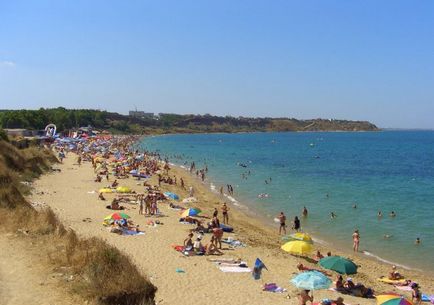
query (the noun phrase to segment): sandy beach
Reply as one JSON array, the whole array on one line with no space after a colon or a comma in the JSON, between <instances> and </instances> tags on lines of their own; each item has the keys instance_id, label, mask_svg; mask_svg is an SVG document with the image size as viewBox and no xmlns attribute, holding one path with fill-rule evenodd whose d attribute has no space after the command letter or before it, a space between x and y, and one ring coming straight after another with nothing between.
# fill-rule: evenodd
<instances>
[{"instance_id":1,"label":"sandy beach","mask_svg":"<svg viewBox=\"0 0 434 305\"><path fill-rule=\"evenodd\" d=\"M172 244L182 244L193 225L178 223L179 211L169 208L167 201L159 205L159 209L166 216L157 218L162 224L155 226L147 226L147 222L156 218L139 215L137 205L124 204L134 223L138 224L145 233L137 236L122 236L110 233L102 224L103 218L112 212L105 207L115 195L105 194L107 201L98 200L98 190L109 183L104 180L100 183L94 182L94 171L89 161L79 166L75 164L76 154L69 154L62 164L58 165L62 172L46 174L34 183L35 190L29 200L50 206L66 227L70 227L83 237L100 237L130 256L139 268L158 289L155 300L157 304L297 304L297 289L288 281L297 274L296 265L300 262L310 267L317 267L302 258L297 258L280 250L281 240L276 228L269 227L261 220L250 217L234 207L230 206L230 224L235 228L234 233L225 233L225 237L231 236L246 244L245 248L229 249L227 245L223 246L224 257L240 258L252 268L256 258L260 258L269 270L263 270L261 280L253 280L251 273L225 273L219 270L216 265L208 260L216 256L197 256L187 257L171 248ZM324 254L328 251L351 258L360 266L356 275L351 276L354 280L374 289L377 294L392 291L399 292L411 297L411 292L399 291L390 285L378 282L377 277L388 274L391 266L367 258L362 255L341 252L337 249L320 249ZM170 170L171 176L183 177L186 187L193 185L198 203L191 206L200 207L204 214L212 215L214 207L220 208L223 200L219 195L212 192L202 183L183 169L174 167ZM374 304L376 299L362 299L327 290L314 291L315 302L324 298L335 299L340 296L349 304ZM408 270L399 270L407 278L413 279L420 284L423 293L434 294L433 277L419 272ZM131 178L119 180L120 185L130 187L138 192L143 192L143 182ZM284 293L274 293L262 291L262 286L266 283L274 283L288 290ZM180 195L181 199L188 197L187 191L175 185L162 184L162 190L171 191ZM158 184L155 176L148 181L153 185ZM204 245L210 240L210 234L205 234ZM336 273L332 273L332 279L336 279ZM178 268L185 272L175 272ZM351 233L348 240L351 244Z\"/></svg>"}]
</instances>

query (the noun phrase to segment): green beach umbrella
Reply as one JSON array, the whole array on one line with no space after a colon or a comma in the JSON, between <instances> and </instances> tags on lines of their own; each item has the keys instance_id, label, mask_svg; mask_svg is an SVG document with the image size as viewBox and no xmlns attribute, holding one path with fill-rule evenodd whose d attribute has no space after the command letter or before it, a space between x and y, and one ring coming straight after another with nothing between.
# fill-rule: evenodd
<instances>
[{"instance_id":1,"label":"green beach umbrella","mask_svg":"<svg viewBox=\"0 0 434 305\"><path fill-rule=\"evenodd\" d=\"M357 265L353 262L350 260L340 256L330 256L320 259L319 263L323 268L335 271L341 274L353 274L357 273Z\"/></svg>"}]
</instances>

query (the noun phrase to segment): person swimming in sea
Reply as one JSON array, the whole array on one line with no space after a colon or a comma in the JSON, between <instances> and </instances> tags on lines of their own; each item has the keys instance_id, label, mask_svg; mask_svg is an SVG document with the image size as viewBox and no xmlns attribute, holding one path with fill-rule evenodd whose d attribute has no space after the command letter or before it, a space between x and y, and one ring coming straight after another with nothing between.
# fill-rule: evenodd
<instances>
[{"instance_id":1,"label":"person swimming in sea","mask_svg":"<svg viewBox=\"0 0 434 305\"><path fill-rule=\"evenodd\" d=\"M394 211L390 211L392 212L388 215L391 217L396 217L396 213Z\"/></svg>"},{"instance_id":2,"label":"person swimming in sea","mask_svg":"<svg viewBox=\"0 0 434 305\"><path fill-rule=\"evenodd\" d=\"M419 237L417 237L415 243L417 245L418 245L422 242L421 241Z\"/></svg>"},{"instance_id":3,"label":"person swimming in sea","mask_svg":"<svg viewBox=\"0 0 434 305\"><path fill-rule=\"evenodd\" d=\"M337 215L333 212L331 212L330 215L331 219L333 219L337 217Z\"/></svg>"},{"instance_id":4,"label":"person swimming in sea","mask_svg":"<svg viewBox=\"0 0 434 305\"><path fill-rule=\"evenodd\" d=\"M305 217L309 216L308 215L308 211L306 207L304 206L302 211L302 215Z\"/></svg>"},{"instance_id":5,"label":"person swimming in sea","mask_svg":"<svg viewBox=\"0 0 434 305\"><path fill-rule=\"evenodd\" d=\"M357 205L356 202L353 206L353 209L357 209Z\"/></svg>"},{"instance_id":6,"label":"person swimming in sea","mask_svg":"<svg viewBox=\"0 0 434 305\"><path fill-rule=\"evenodd\" d=\"M382 216L383 216L381 211L378 211L377 216L378 218L382 218Z\"/></svg>"}]
</instances>

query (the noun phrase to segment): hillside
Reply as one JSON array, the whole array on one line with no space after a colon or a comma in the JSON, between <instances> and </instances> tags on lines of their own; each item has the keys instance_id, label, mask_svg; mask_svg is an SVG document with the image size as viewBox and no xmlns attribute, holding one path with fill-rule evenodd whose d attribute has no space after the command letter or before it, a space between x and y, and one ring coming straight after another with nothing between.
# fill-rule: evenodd
<instances>
[{"instance_id":1,"label":"hillside","mask_svg":"<svg viewBox=\"0 0 434 305\"><path fill-rule=\"evenodd\" d=\"M64 131L78 127L90 125L99 129L105 129L115 133L133 133L137 134L158 133L179 133L226 132L230 133L235 132L298 131L373 131L380 130L373 124L366 121L333 120L323 119L299 120L292 118L260 118L240 117L204 115L197 115L161 114L155 117L133 117L112 112L86 109L67 109L59 107L51 109L27 110L0 110L0 127L8 128L42 129L49 123L55 123L59 131Z\"/></svg>"}]
</instances>

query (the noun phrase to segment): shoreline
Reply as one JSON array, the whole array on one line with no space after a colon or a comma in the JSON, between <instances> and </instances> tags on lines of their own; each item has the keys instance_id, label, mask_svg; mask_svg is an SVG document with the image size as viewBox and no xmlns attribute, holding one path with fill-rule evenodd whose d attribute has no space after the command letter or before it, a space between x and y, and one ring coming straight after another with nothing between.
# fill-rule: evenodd
<instances>
[{"instance_id":1,"label":"shoreline","mask_svg":"<svg viewBox=\"0 0 434 305\"><path fill-rule=\"evenodd\" d=\"M202 256L187 257L173 250L169 245L180 244L193 226L178 223L179 212L169 208L167 203L159 204L164 217L158 218L163 224L156 226L149 226L147 222L156 218L137 215L138 207L134 205L127 205L126 211L145 232L142 236L121 236L110 233L102 226L101 221L110 211L105 208L106 202L97 199L97 190L106 184L94 182L94 171L88 162L78 166L72 162L76 155L71 153L60 167L62 172L44 175L34 183L35 191L31 197L32 201L43 202L52 208L66 226L74 229L82 237L100 237L130 256L139 269L150 278L151 282L158 288L156 298L157 304L176 304L181 300L192 299L199 300L198 304L209 304L210 299L215 304L226 305L229 299L231 304L248 304L252 305L275 304L298 304L297 295L299 290L287 282L298 272L296 267L299 262L311 267L318 267L305 259L291 255L279 249L282 242L276 228L264 224L260 219L248 216L242 211L230 205L230 225L234 227L235 232L224 236L231 236L246 244L245 248L231 249L224 245L224 257L241 258L251 267L256 258L260 258L269 269L263 272L261 280L254 281L250 273L223 273L212 263ZM408 292L399 291L388 285L377 281L379 275L387 275L390 270L390 266L362 258L358 255L349 256L360 266L358 274L351 276L354 280L374 289L378 293L393 291L408 295ZM204 214L211 214L214 207L221 208L221 197L209 190L209 183L205 184L181 168L172 167L170 174L185 178L185 186L193 185L198 203L194 205L202 209ZM342 296L348 304L372 305L374 300L339 294L328 290L315 291L316 302L325 298L335 298ZM423 288L423 293L434 294L432 286L433 278L413 271L404 271L407 278L415 279ZM264 283L276 283L289 290L283 294L272 293L261 291ZM182 199L188 196L188 192L175 185L162 184L161 190L178 193ZM121 184L140 192L137 180L129 178L120 180ZM145 181L154 185L158 183L155 175ZM332 248L333 255L346 254ZM186 272L179 274L174 271L179 268ZM316 243L314 249L324 249ZM204 244L208 242L209 235L206 235ZM337 273L331 272L333 281ZM106 195L109 201L113 195Z\"/></svg>"},{"instance_id":2,"label":"shoreline","mask_svg":"<svg viewBox=\"0 0 434 305\"><path fill-rule=\"evenodd\" d=\"M411 264L412 260L404 259L396 259L390 252L384 251L385 257L383 257L381 246L374 248L371 244L371 247L368 243L367 248L362 248L358 254L366 259L372 260L379 263L389 264L390 266L395 265L407 270L411 270L419 272L429 276L434 270L434 266L425 266L428 264L419 264L413 265ZM239 208L249 216L259 218L263 223L271 228L276 227L273 223L272 213L268 210L258 208L255 204L251 204L251 198L240 198L228 196L225 191L226 200L231 203L234 207ZM317 237L318 242L325 246L332 245L339 251L350 255L354 254L351 247L352 243L351 238L348 239L348 244L342 241L342 238L338 240L333 240L332 235L328 234L320 234L320 232L316 232L312 234ZM224 178L218 176L214 178L208 174L205 183L211 191L218 195L219 195L218 190L221 184L225 185ZM188 175L196 176L193 174L189 173L188 168L179 160L170 158L169 162L174 165L186 171ZM146 139L138 139L138 143L144 142L143 146L146 145ZM196 156L195 158L200 161L205 156L201 155L200 157ZM157 150L160 154L165 155L165 151ZM192 161L191 157L183 160ZM312 230L307 223L306 228ZM155 135L151 137L157 137L161 135ZM136 147L142 147L139 143ZM316 227L313 231L319 231ZM344 131L350 133L352 131ZM201 182L199 178L197 182ZM173 135L180 135L175 133ZM213 184L215 189L212 188ZM173 152L168 154L171 155Z\"/></svg>"},{"instance_id":3,"label":"shoreline","mask_svg":"<svg viewBox=\"0 0 434 305\"><path fill-rule=\"evenodd\" d=\"M405 265L401 263L389 261L374 253L364 250L357 253L352 253L349 249L345 249L341 246L337 246L333 240L328 240L320 239L306 231L311 236L315 243L319 244L321 249L322 254L326 252L326 247L333 245L333 249L337 251L347 258L353 255L361 256L364 259L372 261L379 264L383 263L389 265L391 268L393 265L409 271L419 272L427 276L430 276L430 271L426 271L421 269ZM235 209L240 213L245 214L244 217L253 217L271 230L278 230L277 224L267 216L260 215L259 211L256 211L247 204L233 196L224 193L225 199L232 198L228 200L229 205ZM195 177L185 166L170 162L170 165L175 167L182 171L183 171L198 183L208 186L210 192L219 197L221 196L216 189L212 189L211 185L215 186L213 181L206 179L205 182L201 182L199 178ZM288 229L289 235L292 229ZM236 202L235 204L232 200Z\"/></svg>"}]
</instances>

